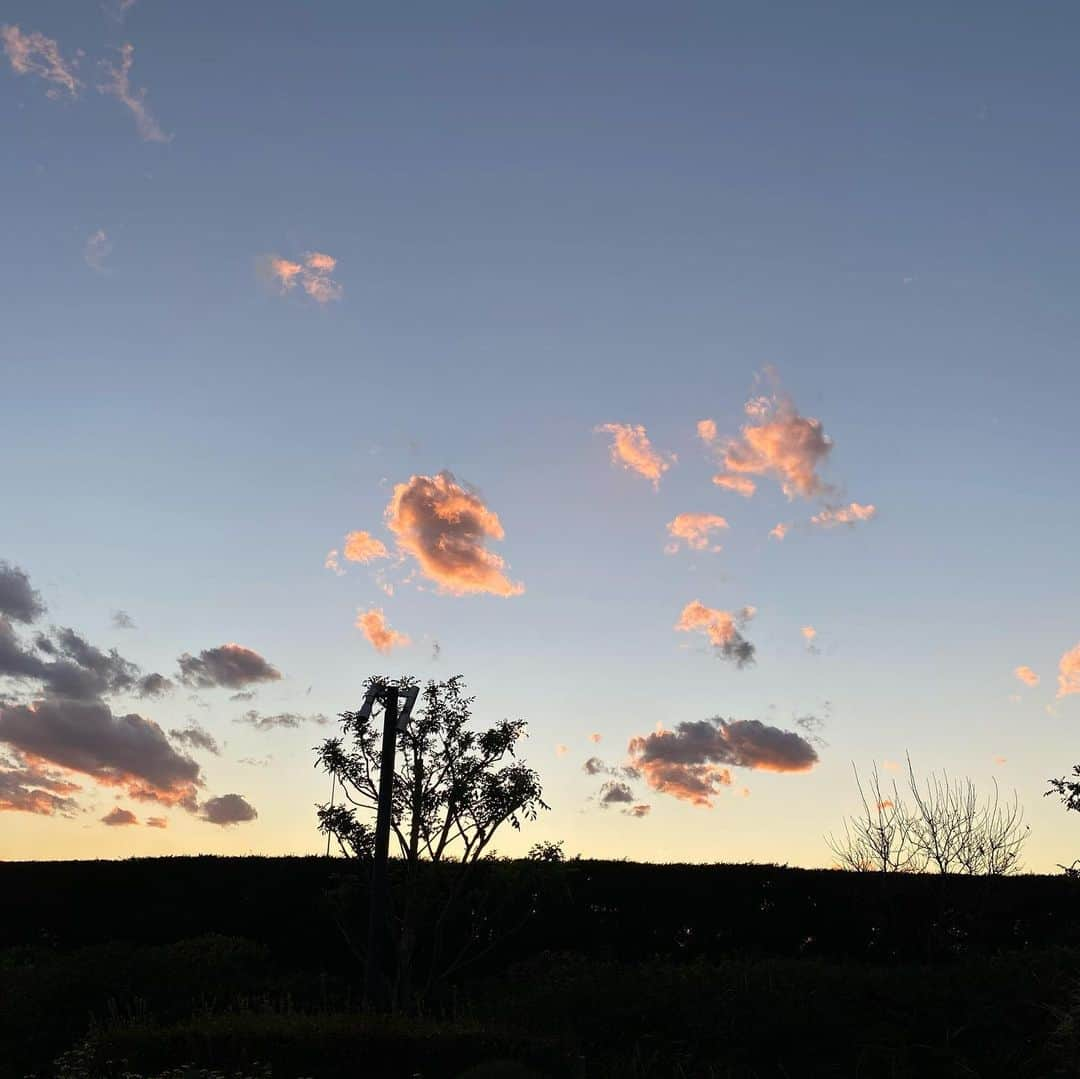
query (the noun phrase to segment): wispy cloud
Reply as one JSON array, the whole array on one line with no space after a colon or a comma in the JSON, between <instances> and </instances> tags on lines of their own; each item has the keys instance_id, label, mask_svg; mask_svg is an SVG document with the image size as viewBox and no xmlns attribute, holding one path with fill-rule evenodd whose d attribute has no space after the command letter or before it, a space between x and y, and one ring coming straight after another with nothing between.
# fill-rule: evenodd
<instances>
[{"instance_id":1,"label":"wispy cloud","mask_svg":"<svg viewBox=\"0 0 1080 1079\"><path fill-rule=\"evenodd\" d=\"M487 540L503 540L504 531L498 515L486 505L478 493L459 483L451 473L444 471L434 476L414 475L405 483L396 484L386 512L386 522L401 551L415 558L421 574L449 594L485 593L507 597L523 594L524 586L506 577L504 559L486 548Z\"/></svg>"},{"instance_id":2,"label":"wispy cloud","mask_svg":"<svg viewBox=\"0 0 1080 1079\"><path fill-rule=\"evenodd\" d=\"M1030 667L1022 664L1014 669L1014 675L1019 681L1032 688L1040 683L1040 676Z\"/></svg>"},{"instance_id":3,"label":"wispy cloud","mask_svg":"<svg viewBox=\"0 0 1080 1079\"><path fill-rule=\"evenodd\" d=\"M811 524L821 527L835 527L841 525L853 525L857 522L872 520L876 515L877 511L875 505L865 505L854 502L844 506L828 506L817 514L811 517Z\"/></svg>"},{"instance_id":4,"label":"wispy cloud","mask_svg":"<svg viewBox=\"0 0 1080 1079\"><path fill-rule=\"evenodd\" d=\"M1073 694L1080 693L1080 643L1077 643L1074 647L1064 653L1059 662L1057 698L1061 698Z\"/></svg>"},{"instance_id":5,"label":"wispy cloud","mask_svg":"<svg viewBox=\"0 0 1080 1079\"><path fill-rule=\"evenodd\" d=\"M127 107L134 117L138 134L145 141L168 143L173 136L164 132L151 112L146 102L147 92L145 88L131 88L130 73L133 65L134 47L128 42L118 48L119 63L115 64L107 60L100 62L107 80L98 86L100 92L114 97Z\"/></svg>"},{"instance_id":6,"label":"wispy cloud","mask_svg":"<svg viewBox=\"0 0 1080 1079\"><path fill-rule=\"evenodd\" d=\"M296 729L306 724L312 724L320 726L326 725L329 721L327 717L321 713L306 715L288 712L273 714L261 714L254 710L250 710L242 716L234 720L235 723L249 726L258 731L263 732L280 729Z\"/></svg>"},{"instance_id":7,"label":"wispy cloud","mask_svg":"<svg viewBox=\"0 0 1080 1079\"><path fill-rule=\"evenodd\" d=\"M346 571L340 565L338 549L332 549L327 554L324 561L324 568L330 570L339 576L343 575Z\"/></svg>"},{"instance_id":8,"label":"wispy cloud","mask_svg":"<svg viewBox=\"0 0 1080 1079\"><path fill-rule=\"evenodd\" d=\"M321 305L341 299L344 287L332 277L337 265L337 259L327 254L319 252L308 252L302 256L302 261L296 261L274 254L263 256L264 269L284 294L298 285L306 295Z\"/></svg>"},{"instance_id":9,"label":"wispy cloud","mask_svg":"<svg viewBox=\"0 0 1080 1079\"><path fill-rule=\"evenodd\" d=\"M713 477L712 482L723 489L730 490L746 498L752 497L756 490L756 485L755 481L746 476L719 474Z\"/></svg>"},{"instance_id":10,"label":"wispy cloud","mask_svg":"<svg viewBox=\"0 0 1080 1079\"><path fill-rule=\"evenodd\" d=\"M665 549L667 553L676 553L679 548L679 541L684 542L691 549L700 551L708 549L710 541L710 534L715 531L729 528L728 523L724 517L715 514L703 513L680 513L666 525L671 541ZM720 546L713 546L712 551L720 551Z\"/></svg>"},{"instance_id":11,"label":"wispy cloud","mask_svg":"<svg viewBox=\"0 0 1080 1079\"><path fill-rule=\"evenodd\" d=\"M676 460L675 454L661 454L653 448L644 426L615 423L607 423L597 427L595 431L610 434L613 440L610 451L612 462L649 479L657 489L661 478Z\"/></svg>"},{"instance_id":12,"label":"wispy cloud","mask_svg":"<svg viewBox=\"0 0 1080 1079\"><path fill-rule=\"evenodd\" d=\"M219 757L222 749L212 734L203 728L198 723L190 722L187 727L180 729L170 729L169 736L173 742L189 749L203 750Z\"/></svg>"},{"instance_id":13,"label":"wispy cloud","mask_svg":"<svg viewBox=\"0 0 1080 1079\"><path fill-rule=\"evenodd\" d=\"M83 85L75 73L81 53L71 60L65 60L56 41L38 32L25 33L16 25L5 25L0 28L0 40L14 72L18 75L31 75L39 78L50 84L45 95L51 99L56 100L66 97L74 100L79 94Z\"/></svg>"},{"instance_id":14,"label":"wispy cloud","mask_svg":"<svg viewBox=\"0 0 1080 1079\"><path fill-rule=\"evenodd\" d=\"M695 600L685 606L674 628L682 632L701 632L706 636L720 657L731 660L740 668L755 662L755 646L745 639L739 630L753 617L754 609L747 606L735 613L724 610L710 608Z\"/></svg>"},{"instance_id":15,"label":"wispy cloud","mask_svg":"<svg viewBox=\"0 0 1080 1079\"><path fill-rule=\"evenodd\" d=\"M105 259L111 254L113 247L104 229L98 229L89 236L85 243L83 253L84 260L89 267L96 272L105 273Z\"/></svg>"},{"instance_id":16,"label":"wispy cloud","mask_svg":"<svg viewBox=\"0 0 1080 1079\"><path fill-rule=\"evenodd\" d=\"M396 648L411 644L409 637L392 629L388 624L382 608L373 608L359 612L355 623L375 650L383 654L387 654Z\"/></svg>"}]
</instances>

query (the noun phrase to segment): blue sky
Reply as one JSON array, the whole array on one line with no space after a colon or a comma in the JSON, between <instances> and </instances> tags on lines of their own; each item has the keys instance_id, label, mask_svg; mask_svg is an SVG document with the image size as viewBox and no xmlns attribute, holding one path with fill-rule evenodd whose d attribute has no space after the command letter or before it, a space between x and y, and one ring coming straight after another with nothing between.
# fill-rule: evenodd
<instances>
[{"instance_id":1,"label":"blue sky","mask_svg":"<svg viewBox=\"0 0 1080 1079\"><path fill-rule=\"evenodd\" d=\"M94 4L11 0L4 21L55 40L86 84L77 100L50 100L35 76L2 70L4 374L0 443L7 493L0 557L24 569L50 605L49 618L167 673L178 655L236 640L265 656L285 674L250 706L332 714L355 704L362 678L376 670L467 676L485 718L524 715L553 813L503 847L510 853L543 836L597 856L830 862L822 837L854 803L849 763L902 759L1018 789L1033 829L1026 862L1042 870L1075 855L1077 828L1041 791L1076 760L1077 696L1054 700L1058 659L1080 639L1076 567L1078 181L1076 13L1069 5L917 4L886 13L855 4L572 4L134 3L120 21ZM220 692L130 705L168 729L192 715L229 745L203 765L213 792L241 791L259 811L258 820L219 830L177 809L165 830L101 827L90 809L73 819L13 813L0 857L319 848L310 805L325 794L309 753L322 728L259 733L232 723L243 707ZM717 714L789 727L802 714L826 717L819 766L796 776L736 770L752 796L700 808L640 785L652 812L641 821L600 809L580 763L595 750L621 761L629 736ZM386 597L361 565L335 577L322 560L353 529L392 539L381 522L394 485L445 469L476 488L506 529L495 549L527 590L520 597L452 596L405 585ZM812 529L815 500L788 500L769 478L749 501L711 485L716 466L694 432L704 416L733 437L767 364L802 415L820 419L834 445L822 475L878 515L854 528ZM757 663L740 671L672 627L692 599L726 611L753 604ZM259 276L260 259L329 252L343 296L323 305ZM644 424L654 447L679 456L658 487L612 464L599 423ZM170 141L145 141L94 65L122 43L134 45L131 79ZM724 514L723 552L664 554L665 523L682 511ZM381 658L352 625L357 610L377 605L415 644ZM83 255L97 229L111 248L95 270ZM802 522L781 544L767 537L779 520ZM1033 689L1012 677L1018 663L1042 675ZM131 612L136 630L109 626L116 608ZM802 625L817 627L820 655L806 651ZM236 763L272 753L265 769Z\"/></svg>"}]
</instances>

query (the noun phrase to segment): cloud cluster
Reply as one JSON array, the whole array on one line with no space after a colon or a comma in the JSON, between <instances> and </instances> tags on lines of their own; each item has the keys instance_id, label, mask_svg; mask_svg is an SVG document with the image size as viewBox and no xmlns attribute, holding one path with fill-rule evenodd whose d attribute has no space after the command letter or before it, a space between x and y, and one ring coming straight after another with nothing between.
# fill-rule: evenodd
<instances>
[{"instance_id":1,"label":"cloud cluster","mask_svg":"<svg viewBox=\"0 0 1080 1079\"><path fill-rule=\"evenodd\" d=\"M241 689L251 685L281 680L282 674L256 651L235 643L228 643L223 645L201 651L196 657L187 652L179 657L180 679L183 684L195 689L216 688Z\"/></svg>"},{"instance_id":2,"label":"cloud cluster","mask_svg":"<svg viewBox=\"0 0 1080 1079\"><path fill-rule=\"evenodd\" d=\"M134 47L128 42L119 47L119 63L115 64L107 60L100 63L107 80L98 86L99 92L115 97L132 113L139 136L145 141L168 143L173 137L164 132L152 114L146 102L147 92L145 88L132 88L130 81L130 73L133 65Z\"/></svg>"},{"instance_id":3,"label":"cloud cluster","mask_svg":"<svg viewBox=\"0 0 1080 1079\"><path fill-rule=\"evenodd\" d=\"M1022 665L1015 668L1013 673L1016 678L1029 687L1033 687L1039 684L1041 678L1030 666Z\"/></svg>"},{"instance_id":4,"label":"cloud cluster","mask_svg":"<svg viewBox=\"0 0 1080 1079\"><path fill-rule=\"evenodd\" d=\"M729 440L721 453L722 470L713 482L747 495L753 494L753 481L748 481L748 476L773 476L788 497L813 497L826 489L817 471L830 452L832 445L819 420L802 416L787 398L759 398L747 403L746 410L749 422L742 427L739 437Z\"/></svg>"},{"instance_id":5,"label":"cloud cluster","mask_svg":"<svg viewBox=\"0 0 1080 1079\"><path fill-rule=\"evenodd\" d=\"M852 502L847 505L841 506L827 506L820 512L811 517L811 524L828 528L840 525L853 525L857 522L872 520L876 515L876 507L872 505L864 505L856 502Z\"/></svg>"},{"instance_id":6,"label":"cloud cluster","mask_svg":"<svg viewBox=\"0 0 1080 1079\"><path fill-rule=\"evenodd\" d=\"M321 305L340 299L343 294L343 286L332 277L338 261L333 257L322 252L308 252L303 257L299 263L275 254L264 257L269 274L279 286L282 293L288 292L298 284L307 296Z\"/></svg>"},{"instance_id":7,"label":"cloud cluster","mask_svg":"<svg viewBox=\"0 0 1080 1079\"><path fill-rule=\"evenodd\" d=\"M33 75L50 84L45 96L55 100L65 97L74 99L80 94L82 84L75 74L79 59L65 60L56 41L38 32L25 33L16 25L5 25L0 28L0 40L14 72L18 75Z\"/></svg>"},{"instance_id":8,"label":"cloud cluster","mask_svg":"<svg viewBox=\"0 0 1080 1079\"><path fill-rule=\"evenodd\" d=\"M706 550L709 546L711 532L729 528L728 523L724 517L715 514L703 513L680 513L666 525L671 540L665 548L666 553L672 554L678 551L680 541L684 542L691 550ZM720 546L713 546L712 551L720 551Z\"/></svg>"},{"instance_id":9,"label":"cloud cluster","mask_svg":"<svg viewBox=\"0 0 1080 1079\"><path fill-rule=\"evenodd\" d=\"M442 591L450 594L485 593L507 597L522 594L525 586L507 579L504 560L486 548L487 541L504 539L504 530L497 514L486 506L478 493L458 483L450 472L444 471L434 476L414 475L405 483L396 484L386 512L386 522L401 551L415 558L422 575L437 584Z\"/></svg>"},{"instance_id":10,"label":"cloud cluster","mask_svg":"<svg viewBox=\"0 0 1080 1079\"><path fill-rule=\"evenodd\" d=\"M1080 693L1080 641L1074 647L1064 653L1059 662L1057 698L1061 698L1073 694Z\"/></svg>"},{"instance_id":11,"label":"cloud cluster","mask_svg":"<svg viewBox=\"0 0 1080 1079\"><path fill-rule=\"evenodd\" d=\"M612 462L649 479L657 489L661 478L676 460L675 455L658 453L652 446L644 426L614 423L608 423L596 427L597 432L610 434L612 438L611 453Z\"/></svg>"},{"instance_id":12,"label":"cloud cluster","mask_svg":"<svg viewBox=\"0 0 1080 1079\"><path fill-rule=\"evenodd\" d=\"M382 654L388 654L395 648L409 645L411 641L408 636L395 630L390 627L381 608L372 607L358 612L355 624L363 633L365 637L375 650Z\"/></svg>"},{"instance_id":13,"label":"cloud cluster","mask_svg":"<svg viewBox=\"0 0 1080 1079\"><path fill-rule=\"evenodd\" d=\"M70 795L79 791L80 787L60 774L49 770L41 762L28 760L20 754L15 754L14 760L0 757L0 811L18 811L41 815L55 815L72 816L77 809L77 804Z\"/></svg>"},{"instance_id":14,"label":"cloud cluster","mask_svg":"<svg viewBox=\"0 0 1080 1079\"><path fill-rule=\"evenodd\" d=\"M673 732L660 727L652 734L631 738L628 749L632 766L639 770L651 788L697 805L711 807L713 798L732 783L731 768L738 767L777 772L800 772L810 770L818 761L817 752L808 740L797 733L765 724L757 720L726 720L718 718L680 723Z\"/></svg>"},{"instance_id":15,"label":"cloud cluster","mask_svg":"<svg viewBox=\"0 0 1080 1079\"><path fill-rule=\"evenodd\" d=\"M746 606L736 613L707 607L698 600L694 600L685 606L674 628L682 632L702 632L713 646L718 656L732 661L741 668L755 662L755 646L742 635L741 629L754 615L754 609Z\"/></svg>"}]
</instances>

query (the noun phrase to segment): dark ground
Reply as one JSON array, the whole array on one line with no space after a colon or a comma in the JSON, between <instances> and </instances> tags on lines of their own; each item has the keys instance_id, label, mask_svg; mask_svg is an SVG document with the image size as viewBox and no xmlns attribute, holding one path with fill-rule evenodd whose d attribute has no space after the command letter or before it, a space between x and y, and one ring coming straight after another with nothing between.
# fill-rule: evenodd
<instances>
[{"instance_id":1,"label":"dark ground","mask_svg":"<svg viewBox=\"0 0 1080 1079\"><path fill-rule=\"evenodd\" d=\"M495 1076L1004 1076L1080 1076L1080 880L1034 876L1000 879L868 876L761 866L655 866L621 862L493 863L483 866L474 899L450 932L489 949L428 999L423 1017L370 1021L357 1014L360 968L345 939L364 921L363 878L351 885L347 863L319 858L174 858L118 862L0 863L0 1076L158 1074L185 1063L250 1076L270 1067L274 1076Z\"/></svg>"}]
</instances>

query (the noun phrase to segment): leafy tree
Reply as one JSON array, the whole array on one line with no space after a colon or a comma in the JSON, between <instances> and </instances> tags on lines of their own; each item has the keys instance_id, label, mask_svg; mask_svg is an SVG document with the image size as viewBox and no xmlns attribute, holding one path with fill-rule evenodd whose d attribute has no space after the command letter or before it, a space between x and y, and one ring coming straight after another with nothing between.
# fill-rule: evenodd
<instances>
[{"instance_id":1,"label":"leafy tree","mask_svg":"<svg viewBox=\"0 0 1080 1079\"><path fill-rule=\"evenodd\" d=\"M408 730L398 731L391 829L396 842L396 906L393 913L397 950L392 988L395 1004L410 1004L493 943L484 939L483 896L469 889L478 863L491 855L493 838L504 824L518 829L545 808L539 774L516 757L517 744L527 735L525 720L504 720L484 730L472 726L473 697L466 695L464 679L457 675L444 681L428 681L422 690ZM339 801L317 806L319 830L335 840L342 854L365 862L372 858L382 752L382 721L376 712L366 719L357 712L341 713L341 733L316 747L316 765L332 776ZM461 906L471 907L466 941L447 949L447 930L452 921L461 929ZM417 957L424 956L425 976L418 977ZM402 689L419 683L404 677L397 682ZM366 687L388 679L377 677L367 680Z\"/></svg>"},{"instance_id":2,"label":"leafy tree","mask_svg":"<svg viewBox=\"0 0 1080 1079\"><path fill-rule=\"evenodd\" d=\"M1080 765L1074 765L1071 773L1072 779L1068 776L1049 780L1050 789L1045 792L1046 797L1056 793L1067 810L1080 812ZM1080 860L1076 860L1069 866L1061 866L1070 877L1080 877Z\"/></svg>"}]
</instances>

